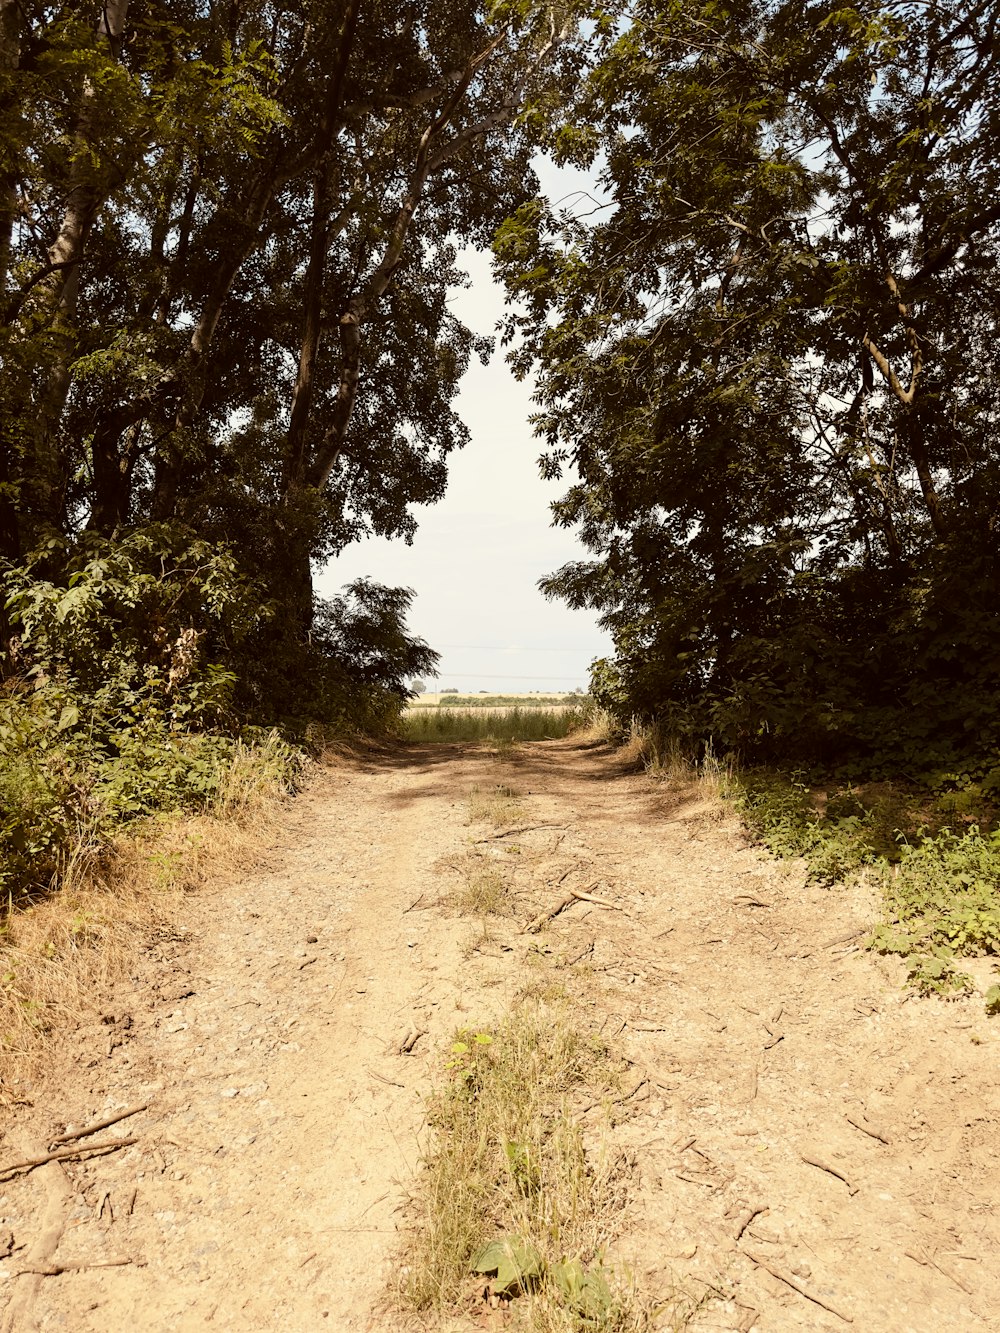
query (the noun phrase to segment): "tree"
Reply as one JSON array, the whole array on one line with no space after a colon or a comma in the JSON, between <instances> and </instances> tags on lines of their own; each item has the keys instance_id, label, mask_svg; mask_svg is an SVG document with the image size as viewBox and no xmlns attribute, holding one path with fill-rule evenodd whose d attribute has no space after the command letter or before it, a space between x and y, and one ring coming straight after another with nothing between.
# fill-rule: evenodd
<instances>
[{"instance_id":1,"label":"tree","mask_svg":"<svg viewBox=\"0 0 1000 1333\"><path fill-rule=\"evenodd\" d=\"M550 133L565 155L605 152L606 216L595 223L557 214L537 201L522 206L497 238L498 264L519 304L507 332L526 335L516 365L538 364L546 471L577 478L555 510L556 522L576 526L596 559L565 567L542 585L552 595L601 609L617 652L595 675L595 693L627 716L635 710L754 755L928 766L997 752L1000 627L988 607L997 587L996 513L1000 512L996 363L990 352L999 314L994 275L1000 238L996 8L973 0L855 5L768 0L731 9L693 0L676 5L646 0L624 28L600 29L592 70L570 117Z\"/></svg>"},{"instance_id":2,"label":"tree","mask_svg":"<svg viewBox=\"0 0 1000 1333\"><path fill-rule=\"evenodd\" d=\"M523 98L560 73L568 33L545 7L314 0L283 7L160 0L62 8L3 0L0 10L0 429L9 443L0 472L1 554L16 566L47 550L36 577L69 578L73 548L88 532L112 539L148 525L165 525L233 550L271 608L270 628L256 648L309 655L316 642L310 568L366 533L412 537L411 505L436 500L444 491L447 455L466 439L452 402L470 355L488 352L450 312L446 292L463 278L456 265L456 246L487 241L499 220L533 192L531 130L517 120Z\"/></svg>"}]
</instances>

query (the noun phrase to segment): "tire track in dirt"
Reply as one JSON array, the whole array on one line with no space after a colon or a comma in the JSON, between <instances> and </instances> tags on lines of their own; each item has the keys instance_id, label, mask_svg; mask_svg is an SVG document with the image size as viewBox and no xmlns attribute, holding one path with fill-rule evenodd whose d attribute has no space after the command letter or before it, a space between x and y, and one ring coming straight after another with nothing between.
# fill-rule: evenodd
<instances>
[{"instance_id":1,"label":"tire track in dirt","mask_svg":"<svg viewBox=\"0 0 1000 1333\"><path fill-rule=\"evenodd\" d=\"M474 747L411 747L317 773L259 872L186 900L174 936L151 942L130 991L107 997L104 1024L85 1026L52 1053L52 1078L35 1093L30 1126L50 1133L150 1097L151 1110L128 1124L141 1142L107 1158L57 1167L67 1183L67 1216L56 1259L67 1266L127 1257L146 1264L17 1278L23 1250L0 1263L11 1296L28 1308L18 1326L86 1333L144 1330L401 1329L407 1322L386 1304L424 1140L424 1099L441 1073L440 1055L456 1026L495 1019L525 985L564 984L585 1025L612 1038L645 1082L616 1117L612 1146L632 1163L632 1194L614 1251L654 1293L676 1283L717 1293L693 1326L775 1333L846 1326L769 1269L849 1312L866 1333L999 1327L998 1224L992 1192L997 1160L996 1037L971 1003L903 1003L899 967L830 941L867 925L873 908L862 892L807 887L800 872L764 861L696 790L674 791L620 771L607 751L561 742L532 745L502 770ZM460 920L442 902L470 854L493 858L512 885L517 917L480 925ZM525 794L526 831L508 839L467 823L469 789L501 779ZM47 1200L41 1179L32 1175L0 1185L0 1209L19 1246L37 1238ZM567 885L619 902L631 915L579 902L531 936L523 925L558 902ZM866 1109L888 1145L849 1123ZM839 1169L851 1185L802 1159L807 1154ZM735 1243L749 1209L769 1207ZM4 1138L5 1161L12 1159L16 1123ZM584 1123L595 1142L599 1107Z\"/></svg>"}]
</instances>

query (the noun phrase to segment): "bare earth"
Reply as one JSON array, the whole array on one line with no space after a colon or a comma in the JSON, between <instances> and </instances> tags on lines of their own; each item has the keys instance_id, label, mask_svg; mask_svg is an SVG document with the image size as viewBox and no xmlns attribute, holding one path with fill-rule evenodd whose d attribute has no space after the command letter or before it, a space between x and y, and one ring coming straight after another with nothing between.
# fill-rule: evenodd
<instances>
[{"instance_id":1,"label":"bare earth","mask_svg":"<svg viewBox=\"0 0 1000 1333\"><path fill-rule=\"evenodd\" d=\"M51 1050L51 1075L3 1129L2 1161L38 1155L60 1134L147 1101L149 1108L81 1142L134 1138L134 1144L84 1162L51 1163L0 1184L0 1249L15 1247L1 1263L4 1329L115 1333L191 1330L397 1330L412 1326L390 1303L426 1137L423 1108L456 1028L493 1021L525 986L542 978L566 986L585 1026L600 1031L634 1064L636 1089L613 1136L632 1165L629 1203L617 1222L612 1257L631 1266L643 1291L716 1291L693 1320L697 1330L844 1330L848 1318L859 1333L924 1333L1000 1329L997 1030L976 1002L908 1002L899 965L856 950L876 908L861 893L804 886L801 869L769 863L708 803L622 771L609 751L570 740L524 746L517 762L500 766L475 746L412 747L321 770L290 808L280 838L256 873L187 898L173 936L151 941L131 980ZM517 915L483 925L459 916L446 901L470 852L499 859L513 877ZM524 795L517 833L469 821L469 792L503 781ZM560 902L571 886L617 903L630 914L579 901L534 935L524 925ZM471 1313L449 1327L481 1327Z\"/></svg>"}]
</instances>

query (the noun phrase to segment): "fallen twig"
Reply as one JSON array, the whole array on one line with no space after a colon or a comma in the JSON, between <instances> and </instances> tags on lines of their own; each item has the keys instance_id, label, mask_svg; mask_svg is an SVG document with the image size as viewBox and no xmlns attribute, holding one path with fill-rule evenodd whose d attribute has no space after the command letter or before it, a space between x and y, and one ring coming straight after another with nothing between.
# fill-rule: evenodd
<instances>
[{"instance_id":1,"label":"fallen twig","mask_svg":"<svg viewBox=\"0 0 1000 1333\"><path fill-rule=\"evenodd\" d=\"M951 1281L967 1294L972 1295L972 1288L956 1275L943 1267L926 1252L905 1250L903 1254L922 1266L931 1266Z\"/></svg>"},{"instance_id":2,"label":"fallen twig","mask_svg":"<svg viewBox=\"0 0 1000 1333\"><path fill-rule=\"evenodd\" d=\"M569 889L569 892L573 898L582 901L601 907L622 912L625 916L631 916L630 911L625 907L605 899L594 896L585 891Z\"/></svg>"},{"instance_id":3,"label":"fallen twig","mask_svg":"<svg viewBox=\"0 0 1000 1333\"><path fill-rule=\"evenodd\" d=\"M833 938L818 947L821 949L828 949L854 940L865 934L864 928L859 928Z\"/></svg>"},{"instance_id":4,"label":"fallen twig","mask_svg":"<svg viewBox=\"0 0 1000 1333\"><path fill-rule=\"evenodd\" d=\"M420 1037L426 1034L427 1030L412 1026L409 1030L400 1043L398 1049L400 1055L412 1053L413 1049Z\"/></svg>"},{"instance_id":5,"label":"fallen twig","mask_svg":"<svg viewBox=\"0 0 1000 1333\"><path fill-rule=\"evenodd\" d=\"M573 966L582 961L583 958L594 951L596 940L591 940L583 950L565 963L564 966Z\"/></svg>"},{"instance_id":6,"label":"fallen twig","mask_svg":"<svg viewBox=\"0 0 1000 1333\"><path fill-rule=\"evenodd\" d=\"M748 1102L752 1102L756 1099L758 1090L759 1072L760 1064L759 1060L754 1066L751 1075L748 1099Z\"/></svg>"},{"instance_id":7,"label":"fallen twig","mask_svg":"<svg viewBox=\"0 0 1000 1333\"><path fill-rule=\"evenodd\" d=\"M526 926L525 933L538 933L545 924L557 916L576 901L575 896L570 895L565 898L553 908L538 915Z\"/></svg>"},{"instance_id":8,"label":"fallen twig","mask_svg":"<svg viewBox=\"0 0 1000 1333\"><path fill-rule=\"evenodd\" d=\"M77 1263L69 1262L25 1267L19 1270L16 1275L27 1274L35 1274L43 1276L56 1276L64 1273L85 1271L90 1269L125 1266L129 1265L140 1266L146 1266L147 1260L124 1257L109 1260Z\"/></svg>"},{"instance_id":9,"label":"fallen twig","mask_svg":"<svg viewBox=\"0 0 1000 1333\"><path fill-rule=\"evenodd\" d=\"M855 1186L846 1175L836 1167L820 1158L800 1153L800 1157L803 1162L811 1165L841 1180L848 1188L850 1195L857 1195L859 1187Z\"/></svg>"},{"instance_id":10,"label":"fallen twig","mask_svg":"<svg viewBox=\"0 0 1000 1333\"><path fill-rule=\"evenodd\" d=\"M790 1287L806 1299L840 1318L848 1323L853 1323L853 1317L834 1306L813 1292L799 1280L774 1264L769 1260L744 1248L743 1253L754 1263Z\"/></svg>"},{"instance_id":11,"label":"fallen twig","mask_svg":"<svg viewBox=\"0 0 1000 1333\"><path fill-rule=\"evenodd\" d=\"M58 1145L72 1142L109 1127L123 1120L148 1109L150 1102L136 1105L77 1130L63 1134L51 1140L50 1147L54 1148Z\"/></svg>"},{"instance_id":12,"label":"fallen twig","mask_svg":"<svg viewBox=\"0 0 1000 1333\"><path fill-rule=\"evenodd\" d=\"M877 1129L866 1122L863 1118L859 1118L849 1113L845 1113L845 1117L850 1124L862 1132L881 1142L887 1146L891 1146L890 1140L881 1130Z\"/></svg>"},{"instance_id":13,"label":"fallen twig","mask_svg":"<svg viewBox=\"0 0 1000 1333\"><path fill-rule=\"evenodd\" d=\"M66 1160L85 1155L100 1154L138 1143L138 1138L133 1137L89 1145L80 1145L74 1148L51 1152L40 1157L10 1164L0 1169L0 1177L19 1171L33 1169L48 1163Z\"/></svg>"},{"instance_id":14,"label":"fallen twig","mask_svg":"<svg viewBox=\"0 0 1000 1333\"><path fill-rule=\"evenodd\" d=\"M391 1086L403 1089L405 1089L405 1085L389 1078L366 1066L366 1071L371 1076Z\"/></svg>"},{"instance_id":15,"label":"fallen twig","mask_svg":"<svg viewBox=\"0 0 1000 1333\"><path fill-rule=\"evenodd\" d=\"M475 840L475 844L479 845L530 831L546 830L547 829L566 830L568 826L542 823L528 826L521 826L490 835L486 837Z\"/></svg>"},{"instance_id":16,"label":"fallen twig","mask_svg":"<svg viewBox=\"0 0 1000 1333\"><path fill-rule=\"evenodd\" d=\"M318 956L313 956L307 958L300 963L298 970L302 970L306 967L316 962Z\"/></svg>"},{"instance_id":17,"label":"fallen twig","mask_svg":"<svg viewBox=\"0 0 1000 1333\"><path fill-rule=\"evenodd\" d=\"M749 1226L758 1216L769 1213L769 1209L761 1203L749 1206L738 1214L735 1223L733 1235L734 1242L739 1242Z\"/></svg>"}]
</instances>

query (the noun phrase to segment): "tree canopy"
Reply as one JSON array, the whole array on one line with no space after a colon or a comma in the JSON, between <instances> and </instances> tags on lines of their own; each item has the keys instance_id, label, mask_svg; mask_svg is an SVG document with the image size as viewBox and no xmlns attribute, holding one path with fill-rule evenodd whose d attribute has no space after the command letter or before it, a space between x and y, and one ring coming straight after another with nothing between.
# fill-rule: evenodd
<instances>
[{"instance_id":1,"label":"tree canopy","mask_svg":"<svg viewBox=\"0 0 1000 1333\"><path fill-rule=\"evenodd\" d=\"M1000 460L997 443L996 276L1000 220L997 6L970 0L875 0L859 5L781 0L732 5L711 0L642 0L626 18L597 24L589 72L568 108L550 121L550 144L567 159L600 162L603 196L572 215L536 199L522 205L497 236L497 262L516 301L507 334L521 336L514 364L540 373L538 424L548 473L572 478L554 517L576 528L594 558L560 569L542 585L551 595L600 610L615 639L615 658L597 665L596 693L623 716L640 713L754 757L944 770L997 761L1000 622L997 617Z\"/></svg>"},{"instance_id":2,"label":"tree canopy","mask_svg":"<svg viewBox=\"0 0 1000 1333\"><path fill-rule=\"evenodd\" d=\"M143 528L157 535L148 553L154 564L191 540L226 546L251 582L269 625L267 636L316 646L310 569L367 533L411 538L414 506L443 494L448 454L467 439L452 402L469 357L488 351L448 308L447 290L464 279L455 258L461 244L487 245L498 223L538 188L529 166L533 138L518 118L524 99L560 79L569 35L545 6L326 0L288 6L159 0L52 4L0 0L0 429L6 445L0 475L0 552L10 565L62 584L106 543ZM401 664L407 674L430 666L426 652Z\"/></svg>"}]
</instances>

